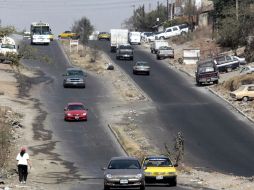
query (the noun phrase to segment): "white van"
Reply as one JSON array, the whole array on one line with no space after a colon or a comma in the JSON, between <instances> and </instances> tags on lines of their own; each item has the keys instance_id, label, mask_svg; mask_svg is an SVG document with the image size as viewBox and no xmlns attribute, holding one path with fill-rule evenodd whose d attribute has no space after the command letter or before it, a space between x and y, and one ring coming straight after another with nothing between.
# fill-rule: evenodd
<instances>
[{"instance_id":1,"label":"white van","mask_svg":"<svg viewBox=\"0 0 254 190\"><path fill-rule=\"evenodd\" d=\"M0 53L4 55L6 55L6 53L13 53L17 54L17 49L16 44L14 40L15 39L13 39L9 37L5 37L1 39L0 40Z\"/></svg>"},{"instance_id":2,"label":"white van","mask_svg":"<svg viewBox=\"0 0 254 190\"><path fill-rule=\"evenodd\" d=\"M129 42L131 45L134 44L140 45L141 43L141 32L129 32Z\"/></svg>"}]
</instances>

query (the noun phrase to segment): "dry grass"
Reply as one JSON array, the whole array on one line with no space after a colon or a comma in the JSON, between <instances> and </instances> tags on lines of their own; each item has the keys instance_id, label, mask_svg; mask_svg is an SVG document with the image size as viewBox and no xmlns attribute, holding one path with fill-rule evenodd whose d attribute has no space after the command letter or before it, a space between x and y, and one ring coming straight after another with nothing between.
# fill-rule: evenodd
<instances>
[{"instance_id":1,"label":"dry grass","mask_svg":"<svg viewBox=\"0 0 254 190\"><path fill-rule=\"evenodd\" d=\"M222 86L226 89L224 90L233 91L237 89L242 85L249 84L253 84L254 82L254 74L245 74L247 75L242 75L231 78L228 80L224 82L223 82Z\"/></svg>"},{"instance_id":2,"label":"dry grass","mask_svg":"<svg viewBox=\"0 0 254 190\"><path fill-rule=\"evenodd\" d=\"M7 121L7 115L10 108L4 107L0 107L0 145L1 149L0 154L0 168L6 167L5 166L7 162L8 158L8 156L10 151L11 143L11 129L10 125Z\"/></svg>"}]
</instances>

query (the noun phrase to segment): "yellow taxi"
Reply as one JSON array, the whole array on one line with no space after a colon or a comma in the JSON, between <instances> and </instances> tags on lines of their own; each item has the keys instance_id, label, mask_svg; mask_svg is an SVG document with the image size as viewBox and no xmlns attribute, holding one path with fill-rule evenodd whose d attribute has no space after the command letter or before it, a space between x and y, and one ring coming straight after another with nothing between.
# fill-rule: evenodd
<instances>
[{"instance_id":1,"label":"yellow taxi","mask_svg":"<svg viewBox=\"0 0 254 190\"><path fill-rule=\"evenodd\" d=\"M110 40L110 33L106 32L100 32L98 35L98 40Z\"/></svg>"},{"instance_id":2,"label":"yellow taxi","mask_svg":"<svg viewBox=\"0 0 254 190\"><path fill-rule=\"evenodd\" d=\"M171 186L176 186L177 184L177 176L176 169L175 167L179 166L176 164L172 164L172 163L169 157L165 156L147 156L149 157L145 157L142 163L142 165L144 169L145 178L145 182L149 184L150 183L159 183L168 184Z\"/></svg>"},{"instance_id":3,"label":"yellow taxi","mask_svg":"<svg viewBox=\"0 0 254 190\"><path fill-rule=\"evenodd\" d=\"M57 36L60 38L79 38L79 35L76 33L69 31L65 31Z\"/></svg>"}]
</instances>

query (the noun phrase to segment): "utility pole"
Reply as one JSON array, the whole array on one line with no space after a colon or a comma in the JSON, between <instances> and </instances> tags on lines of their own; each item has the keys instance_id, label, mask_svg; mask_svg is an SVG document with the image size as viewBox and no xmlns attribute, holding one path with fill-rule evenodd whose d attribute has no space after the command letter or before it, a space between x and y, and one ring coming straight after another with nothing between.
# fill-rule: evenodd
<instances>
[{"instance_id":1,"label":"utility pole","mask_svg":"<svg viewBox=\"0 0 254 190\"><path fill-rule=\"evenodd\" d=\"M135 22L136 18L135 11L135 5L130 6L133 7L133 30L135 30Z\"/></svg>"},{"instance_id":2,"label":"utility pole","mask_svg":"<svg viewBox=\"0 0 254 190\"><path fill-rule=\"evenodd\" d=\"M169 1L167 0L167 20L169 20Z\"/></svg>"},{"instance_id":3,"label":"utility pole","mask_svg":"<svg viewBox=\"0 0 254 190\"><path fill-rule=\"evenodd\" d=\"M238 0L236 0L236 18L238 22L239 16L239 4Z\"/></svg>"}]
</instances>

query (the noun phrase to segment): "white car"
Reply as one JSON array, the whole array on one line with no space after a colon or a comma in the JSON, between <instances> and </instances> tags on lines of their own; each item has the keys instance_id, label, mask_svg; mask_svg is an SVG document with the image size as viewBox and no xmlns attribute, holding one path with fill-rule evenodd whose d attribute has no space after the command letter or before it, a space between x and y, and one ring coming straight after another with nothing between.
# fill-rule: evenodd
<instances>
[{"instance_id":1,"label":"white car","mask_svg":"<svg viewBox=\"0 0 254 190\"><path fill-rule=\"evenodd\" d=\"M237 56L232 56L239 61L240 65L243 65L247 64L247 63L245 59L246 58L242 58Z\"/></svg>"},{"instance_id":2,"label":"white car","mask_svg":"<svg viewBox=\"0 0 254 190\"><path fill-rule=\"evenodd\" d=\"M254 73L254 66L245 66L240 69L240 74L250 74Z\"/></svg>"}]
</instances>

